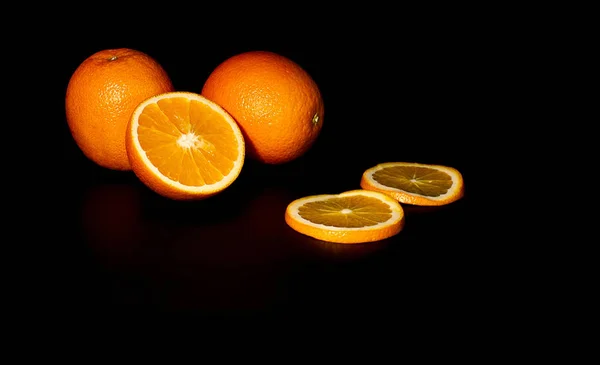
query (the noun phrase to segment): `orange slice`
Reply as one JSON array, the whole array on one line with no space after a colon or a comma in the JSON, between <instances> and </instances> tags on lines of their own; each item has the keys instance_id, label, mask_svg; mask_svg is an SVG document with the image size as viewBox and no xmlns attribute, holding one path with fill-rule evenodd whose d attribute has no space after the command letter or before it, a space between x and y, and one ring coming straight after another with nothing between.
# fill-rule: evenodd
<instances>
[{"instance_id":1,"label":"orange slice","mask_svg":"<svg viewBox=\"0 0 600 365\"><path fill-rule=\"evenodd\" d=\"M424 206L438 206L448 204L462 198L464 194L464 182L461 173L454 168L440 165L415 163L411 162L389 162L379 164L364 171L360 183L363 189L385 193L402 203Z\"/></svg>"},{"instance_id":2,"label":"orange slice","mask_svg":"<svg viewBox=\"0 0 600 365\"><path fill-rule=\"evenodd\" d=\"M392 237L401 231L404 225L404 211L397 201L382 193L364 190L353 190L334 195L316 195L304 197L293 201L287 207L285 214L285 221L293 229L302 234L324 241L349 244L377 241Z\"/></svg>"},{"instance_id":3,"label":"orange slice","mask_svg":"<svg viewBox=\"0 0 600 365\"><path fill-rule=\"evenodd\" d=\"M139 104L134 111L128 125L126 140L127 153L133 171L144 184L161 195L178 200L203 199L219 193L232 184L240 174L245 159L245 145L242 133L234 119L219 105L198 94L189 92L167 92L147 99Z\"/></svg>"}]
</instances>

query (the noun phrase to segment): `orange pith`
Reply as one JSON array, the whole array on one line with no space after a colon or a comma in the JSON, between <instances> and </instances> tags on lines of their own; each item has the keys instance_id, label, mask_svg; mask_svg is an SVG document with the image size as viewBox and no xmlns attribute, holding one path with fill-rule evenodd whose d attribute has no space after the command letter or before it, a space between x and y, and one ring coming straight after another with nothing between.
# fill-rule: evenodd
<instances>
[{"instance_id":1,"label":"orange pith","mask_svg":"<svg viewBox=\"0 0 600 365\"><path fill-rule=\"evenodd\" d=\"M234 120L219 106L197 94L182 92L171 92L147 100L138 107L132 116L127 136L128 152L134 171L143 182L162 195L176 199L204 198L220 192L232 183L239 174L244 160L244 142L241 133Z\"/></svg>"},{"instance_id":2,"label":"orange pith","mask_svg":"<svg viewBox=\"0 0 600 365\"><path fill-rule=\"evenodd\" d=\"M377 192L362 190L354 190L335 195L318 195L301 198L294 201L288 205L285 214L286 223L295 230L301 233L324 241L351 244L378 241L392 236L400 232L404 225L404 211L398 202L387 195Z\"/></svg>"}]
</instances>

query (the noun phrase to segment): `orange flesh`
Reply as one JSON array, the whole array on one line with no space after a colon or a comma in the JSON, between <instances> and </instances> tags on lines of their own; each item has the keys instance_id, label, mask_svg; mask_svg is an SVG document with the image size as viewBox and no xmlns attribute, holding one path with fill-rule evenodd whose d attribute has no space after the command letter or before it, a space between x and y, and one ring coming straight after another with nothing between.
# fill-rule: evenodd
<instances>
[{"instance_id":1,"label":"orange flesh","mask_svg":"<svg viewBox=\"0 0 600 365\"><path fill-rule=\"evenodd\" d=\"M383 185L413 193L433 197L439 196L445 194L452 185L452 179L448 174L435 169L431 169L423 167L396 166L394 167L388 167L375 172L373 175L373 179Z\"/></svg>"},{"instance_id":2,"label":"orange flesh","mask_svg":"<svg viewBox=\"0 0 600 365\"><path fill-rule=\"evenodd\" d=\"M357 196L351 197L333 198L323 201L308 202L298 209L298 214L305 219L317 224L323 224L328 226L353 228L358 227L372 226L390 219L392 215L392 212L387 204L382 203L377 199L369 197Z\"/></svg>"},{"instance_id":3,"label":"orange flesh","mask_svg":"<svg viewBox=\"0 0 600 365\"><path fill-rule=\"evenodd\" d=\"M162 174L173 180L189 186L200 186L213 184L220 181L231 171L238 156L237 142L233 130L220 114L200 102L183 98L161 99L155 104L151 104L144 108L139 118L138 137L141 146L148 158L159 170Z\"/></svg>"}]
</instances>

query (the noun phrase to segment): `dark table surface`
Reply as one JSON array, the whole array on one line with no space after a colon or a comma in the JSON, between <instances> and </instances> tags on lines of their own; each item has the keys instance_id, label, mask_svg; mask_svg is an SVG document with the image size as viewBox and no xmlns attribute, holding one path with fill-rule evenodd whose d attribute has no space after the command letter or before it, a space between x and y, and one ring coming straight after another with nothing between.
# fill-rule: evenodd
<instances>
[{"instance_id":1,"label":"dark table surface","mask_svg":"<svg viewBox=\"0 0 600 365\"><path fill-rule=\"evenodd\" d=\"M154 43L134 34L123 40L114 35L74 46L63 43L62 68L54 70L56 92L50 96L56 117L45 121L45 138L52 141L47 157L54 162L45 177L52 192L36 214L46 217L47 223L38 233L46 238L40 270L29 268L46 306L85 313L108 312L112 313L181 311L206 316L232 316L370 313L464 316L482 307L484 279L475 273L490 259L472 237L472 204L476 197L473 140L477 140L484 101L480 87L491 72L485 68L484 55L476 50L480 40L459 29L447 32L438 32L381 40L398 45L388 48L353 37L357 32L341 38L328 37L314 43L299 36L286 44L267 37L239 43L219 39L204 45L202 52L181 47L184 42ZM109 171L93 164L83 156L71 138L64 115L64 95L70 75L85 58L97 50L116 47L134 47L155 57L171 76L176 89L199 92L206 77L217 64L233 54L253 49L273 50L294 59L310 73L321 88L325 103L324 127L316 144L304 157L284 165L266 166L247 159L240 176L227 190L207 200L192 202L169 201L146 188L131 172ZM404 161L441 164L457 168L465 178L466 192L464 199L442 207L403 206L406 216L405 228L396 236L379 242L351 245L322 242L300 234L288 227L283 219L286 206L294 199L307 195L337 193L358 188L362 172L379 162Z\"/></svg>"}]
</instances>

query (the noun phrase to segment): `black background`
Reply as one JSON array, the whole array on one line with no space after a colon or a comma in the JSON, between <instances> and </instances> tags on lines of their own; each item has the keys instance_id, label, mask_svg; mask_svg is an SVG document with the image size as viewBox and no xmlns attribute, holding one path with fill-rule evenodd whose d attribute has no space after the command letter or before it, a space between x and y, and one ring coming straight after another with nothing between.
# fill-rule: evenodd
<instances>
[{"instance_id":1,"label":"black background","mask_svg":"<svg viewBox=\"0 0 600 365\"><path fill-rule=\"evenodd\" d=\"M381 8L373 13L356 12L351 16L336 15L335 22L307 15L271 24L264 19L241 23L233 20L205 19L166 22L144 19L123 25L81 22L58 24L49 37L56 52L51 67L50 115L42 124L45 161L39 162L32 182L43 183L49 193L36 214L46 217L41 233L44 247L32 255L28 273L35 281L36 304L43 300L43 308L70 314L87 315L178 312L205 317L295 317L315 318L379 316L441 321L484 321L493 298L486 295L490 282L484 271L492 258L485 245L490 235L474 234L473 206L478 196L477 145L495 117L490 91L504 73L499 64L501 39L486 12L474 17L455 11L392 13ZM148 53L163 65L178 90L199 92L212 69L229 57L248 50L270 50L289 57L308 71L320 87L325 103L324 129L313 148L302 158L282 166L264 166L247 159L241 175L231 187L214 198L197 202L168 201L147 189L131 172L108 171L87 160L74 143L64 117L64 97L70 75L83 60L99 49L129 47ZM387 161L407 161L448 165L457 168L465 178L466 192L464 199L440 208L405 206L406 228L395 237L380 242L355 245L330 244L305 237L287 227L283 219L286 204L305 195L335 193L357 188L364 169Z\"/></svg>"}]
</instances>

